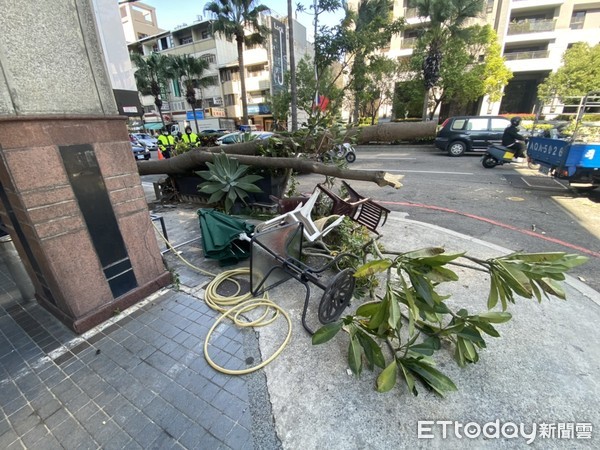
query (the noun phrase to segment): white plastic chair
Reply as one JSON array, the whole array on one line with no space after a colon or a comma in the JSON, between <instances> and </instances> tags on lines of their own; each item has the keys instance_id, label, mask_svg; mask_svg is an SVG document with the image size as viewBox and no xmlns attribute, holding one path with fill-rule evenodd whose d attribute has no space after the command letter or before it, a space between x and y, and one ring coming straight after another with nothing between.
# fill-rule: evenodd
<instances>
[{"instance_id":1,"label":"white plastic chair","mask_svg":"<svg viewBox=\"0 0 600 450\"><path fill-rule=\"evenodd\" d=\"M313 221L311 217L311 213L320 194L320 189L315 189L308 201L303 205L300 203L294 210L264 222L257 225L254 232L259 233L280 225L299 222L303 223L303 229L304 237L310 242L314 242L327 234L342 222L344 216L330 216L326 218ZM332 217L336 217L334 221L325 227L325 225Z\"/></svg>"}]
</instances>

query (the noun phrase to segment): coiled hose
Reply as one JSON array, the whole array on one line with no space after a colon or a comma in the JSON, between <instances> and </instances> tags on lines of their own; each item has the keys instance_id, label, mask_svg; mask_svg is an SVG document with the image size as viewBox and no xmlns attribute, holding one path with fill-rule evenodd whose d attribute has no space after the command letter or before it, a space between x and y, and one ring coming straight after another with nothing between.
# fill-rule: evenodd
<instances>
[{"instance_id":1,"label":"coiled hose","mask_svg":"<svg viewBox=\"0 0 600 450\"><path fill-rule=\"evenodd\" d=\"M209 307L221 314L210 328L205 339L203 348L204 356L208 364L216 370L229 375L241 375L251 373L265 366L277 358L290 341L292 330L291 320L287 312L269 299L266 293L260 298L254 298L251 293L241 294L241 286L234 277L238 276L249 275L251 271L247 268L243 268L228 270L217 275L202 269L194 265L181 256L172 245L168 242L154 223L152 224L167 246L184 264L196 271L208 276L212 276L213 280L209 283L205 291L204 300ZM228 318L237 326L242 328L267 326L272 323L278 318L280 314L287 320L288 332L283 342L273 354L258 365L244 369L227 369L215 363L210 356L208 351L211 335L219 324ZM234 283L237 288L236 293L231 296L223 296L218 293L219 286L226 281ZM265 309L259 318L251 321L241 316L259 308Z\"/></svg>"}]
</instances>

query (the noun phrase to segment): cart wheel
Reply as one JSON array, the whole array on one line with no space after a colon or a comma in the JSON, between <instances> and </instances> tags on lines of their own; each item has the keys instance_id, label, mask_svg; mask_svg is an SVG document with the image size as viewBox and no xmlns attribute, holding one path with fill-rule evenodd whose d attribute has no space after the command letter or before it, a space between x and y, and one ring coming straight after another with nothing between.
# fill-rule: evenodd
<instances>
[{"instance_id":1,"label":"cart wheel","mask_svg":"<svg viewBox=\"0 0 600 450\"><path fill-rule=\"evenodd\" d=\"M323 324L331 323L338 319L344 310L350 303L354 289L355 284L354 273L353 269L347 268L335 276L325 291L319 305L318 315L319 321Z\"/></svg>"},{"instance_id":2,"label":"cart wheel","mask_svg":"<svg viewBox=\"0 0 600 450\"><path fill-rule=\"evenodd\" d=\"M482 159L482 164L484 168L492 168L498 165L498 161L493 156L489 155L485 155Z\"/></svg>"}]
</instances>

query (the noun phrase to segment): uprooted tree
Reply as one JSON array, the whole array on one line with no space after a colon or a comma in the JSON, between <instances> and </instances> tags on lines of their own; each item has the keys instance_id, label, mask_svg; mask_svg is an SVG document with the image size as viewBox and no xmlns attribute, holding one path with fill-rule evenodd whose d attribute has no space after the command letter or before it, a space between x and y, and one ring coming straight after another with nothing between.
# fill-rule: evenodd
<instances>
[{"instance_id":1,"label":"uprooted tree","mask_svg":"<svg viewBox=\"0 0 600 450\"><path fill-rule=\"evenodd\" d=\"M313 159L300 157L298 152L305 152L308 147L317 153L329 150L333 145L332 139L325 135L310 137L303 140L302 149L299 149L299 144L292 138L286 138L276 139L274 145L284 149L276 154L296 155L292 157L263 157L265 142L257 140L235 144L224 147L198 148L169 159L154 161L137 162L140 175L162 174L171 175L191 173L204 167L207 162L212 162L215 153L223 152L238 159L240 163L259 168L272 169L289 169L303 173L317 173L332 177L373 182L380 186L391 186L398 189L401 185L399 181L402 177L382 171L351 170L330 164L322 164ZM377 142L411 141L430 138L435 134L435 124L431 123L389 123L360 129L360 135L356 129L348 130L345 134L344 139L355 139L358 143Z\"/></svg>"}]
</instances>

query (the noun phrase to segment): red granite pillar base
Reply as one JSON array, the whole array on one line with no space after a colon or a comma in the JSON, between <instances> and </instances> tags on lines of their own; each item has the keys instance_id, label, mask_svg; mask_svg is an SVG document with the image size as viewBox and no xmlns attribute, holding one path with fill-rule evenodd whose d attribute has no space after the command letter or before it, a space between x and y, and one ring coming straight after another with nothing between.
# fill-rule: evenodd
<instances>
[{"instance_id":1,"label":"red granite pillar base","mask_svg":"<svg viewBox=\"0 0 600 450\"><path fill-rule=\"evenodd\" d=\"M94 117L66 116L61 118L52 117L0 118L0 217L9 229L21 257L35 286L37 300L74 330L81 333L112 316L116 310L121 311L169 283L172 278L164 267L130 145L124 117ZM87 149L87 163L102 175L90 190L100 190L109 201L109 214L89 215L90 205L82 203L82 195L77 195L73 183L81 173L71 174L63 158L64 148L70 146L82 146ZM133 278L126 292L115 290L111 266L98 254L106 252L98 244L103 222L115 224L115 248L119 244Z\"/></svg>"}]
</instances>

